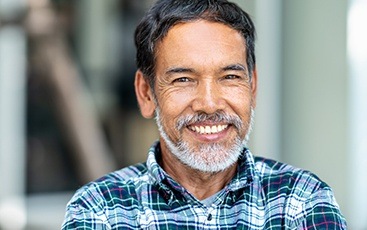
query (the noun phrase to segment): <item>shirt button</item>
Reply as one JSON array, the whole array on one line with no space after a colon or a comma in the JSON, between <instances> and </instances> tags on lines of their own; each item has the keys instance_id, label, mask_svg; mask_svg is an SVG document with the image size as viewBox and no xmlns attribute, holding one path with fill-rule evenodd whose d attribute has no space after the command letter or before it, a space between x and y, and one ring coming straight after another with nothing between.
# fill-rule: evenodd
<instances>
[{"instance_id":1,"label":"shirt button","mask_svg":"<svg viewBox=\"0 0 367 230\"><path fill-rule=\"evenodd\" d=\"M207 218L208 221L211 221L212 219L212 214L209 214Z\"/></svg>"}]
</instances>

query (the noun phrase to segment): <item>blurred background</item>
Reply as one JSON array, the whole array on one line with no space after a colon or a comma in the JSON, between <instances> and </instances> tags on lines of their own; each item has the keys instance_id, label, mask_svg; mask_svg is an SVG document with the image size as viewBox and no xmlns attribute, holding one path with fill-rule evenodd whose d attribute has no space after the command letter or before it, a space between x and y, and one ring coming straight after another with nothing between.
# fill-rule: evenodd
<instances>
[{"instance_id":1,"label":"blurred background","mask_svg":"<svg viewBox=\"0 0 367 230\"><path fill-rule=\"evenodd\" d=\"M145 160L148 148L158 137L154 121L142 119L138 110L133 87L135 64L134 30L141 17L155 0L0 0L0 229L60 229L67 201L80 186L113 170ZM259 91L254 130L251 141L251 149L254 154L268 157L312 171L333 188L342 211L347 218L350 229L367 229L367 118L367 0L307 0L236 0L252 16L257 28L257 63L259 79Z\"/></svg>"}]
</instances>

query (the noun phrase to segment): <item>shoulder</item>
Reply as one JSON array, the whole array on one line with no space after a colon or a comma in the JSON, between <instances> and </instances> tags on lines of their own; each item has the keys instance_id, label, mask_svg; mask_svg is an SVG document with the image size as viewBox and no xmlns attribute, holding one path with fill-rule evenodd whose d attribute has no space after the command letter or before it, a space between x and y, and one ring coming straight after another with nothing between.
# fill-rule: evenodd
<instances>
[{"instance_id":1,"label":"shoulder","mask_svg":"<svg viewBox=\"0 0 367 230\"><path fill-rule=\"evenodd\" d=\"M135 222L133 221L136 217L139 211L141 196L141 191L151 184L153 180L149 175L147 167L145 163L141 163L108 174L95 181L89 183L78 189L67 205L65 217L63 224L62 229L108 229L123 226L127 228L136 229ZM115 223L114 220L120 220Z\"/></svg>"},{"instance_id":2,"label":"shoulder","mask_svg":"<svg viewBox=\"0 0 367 230\"><path fill-rule=\"evenodd\" d=\"M317 176L309 171L297 168L287 164L259 157L254 158L256 172L259 180L259 185L268 206L271 207L270 210L276 210L274 215L284 215L285 219L290 222L289 226L298 227L302 226L302 229L308 229L318 225L322 228L345 229L346 225L345 219L341 213L332 190L328 185ZM319 221L323 221L321 224Z\"/></svg>"},{"instance_id":3,"label":"shoulder","mask_svg":"<svg viewBox=\"0 0 367 230\"><path fill-rule=\"evenodd\" d=\"M131 166L112 172L94 181L89 183L78 189L72 198L69 202L68 206L76 205L88 209L102 209L116 203L117 200L123 204L129 206L132 200L131 198L136 196L136 190L145 183L149 183L151 180L145 163L141 163Z\"/></svg>"},{"instance_id":4,"label":"shoulder","mask_svg":"<svg viewBox=\"0 0 367 230\"><path fill-rule=\"evenodd\" d=\"M259 190L262 191L264 198L267 202L268 206L277 206L277 208L282 210L287 213L293 215L302 211L306 204L310 203L313 198L317 193L320 198L320 193L325 195L334 200L331 188L314 174L309 171L305 170L283 163L259 157L255 157L255 169L258 180L257 186L260 186ZM321 199L315 202L323 202Z\"/></svg>"},{"instance_id":5,"label":"shoulder","mask_svg":"<svg viewBox=\"0 0 367 230\"><path fill-rule=\"evenodd\" d=\"M127 167L121 169L108 174L93 182L91 182L96 184L105 183L116 183L120 184L121 183L123 184L136 183L137 181L144 180L147 175L148 169L146 163L138 163L138 164Z\"/></svg>"},{"instance_id":6,"label":"shoulder","mask_svg":"<svg viewBox=\"0 0 367 230\"><path fill-rule=\"evenodd\" d=\"M302 191L311 193L316 190L330 187L324 182L316 175L310 171L301 169L284 163L261 157L254 157L255 168L259 177L261 183L265 186L269 187L269 189L283 189L289 190L296 187L302 188Z\"/></svg>"}]
</instances>

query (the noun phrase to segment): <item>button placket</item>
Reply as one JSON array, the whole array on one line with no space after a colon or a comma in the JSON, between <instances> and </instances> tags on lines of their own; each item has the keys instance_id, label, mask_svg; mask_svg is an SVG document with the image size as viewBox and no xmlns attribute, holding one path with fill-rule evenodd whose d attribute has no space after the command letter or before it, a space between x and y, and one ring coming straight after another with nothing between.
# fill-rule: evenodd
<instances>
[{"instance_id":1,"label":"button placket","mask_svg":"<svg viewBox=\"0 0 367 230\"><path fill-rule=\"evenodd\" d=\"M213 220L214 222L215 212L214 214L215 208L213 207L214 206L210 207L206 210L206 224L210 224Z\"/></svg>"},{"instance_id":2,"label":"button placket","mask_svg":"<svg viewBox=\"0 0 367 230\"><path fill-rule=\"evenodd\" d=\"M209 215L207 217L207 221L211 221L212 219L212 214L210 212Z\"/></svg>"}]
</instances>

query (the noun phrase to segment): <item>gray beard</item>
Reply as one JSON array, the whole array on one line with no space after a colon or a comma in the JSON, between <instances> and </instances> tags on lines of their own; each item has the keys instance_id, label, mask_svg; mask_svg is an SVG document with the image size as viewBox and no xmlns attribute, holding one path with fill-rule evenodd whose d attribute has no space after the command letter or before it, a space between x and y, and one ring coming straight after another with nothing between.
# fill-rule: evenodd
<instances>
[{"instance_id":1,"label":"gray beard","mask_svg":"<svg viewBox=\"0 0 367 230\"><path fill-rule=\"evenodd\" d=\"M254 109L251 108L250 122L247 126L247 133L243 139L241 139L238 134L231 146L227 147L223 144L218 143L206 144L201 144L198 146L190 146L191 145L181 139L176 143L173 142L166 132L163 127L159 107L156 110L156 121L160 135L163 139L171 153L182 163L196 170L209 173L216 173L224 170L236 163L243 150L247 145L254 121ZM238 117L237 122L239 126L244 127L242 122ZM185 125L179 124L175 126L179 130ZM183 118L180 120L187 120L187 118ZM194 148L197 147L197 150Z\"/></svg>"}]
</instances>

